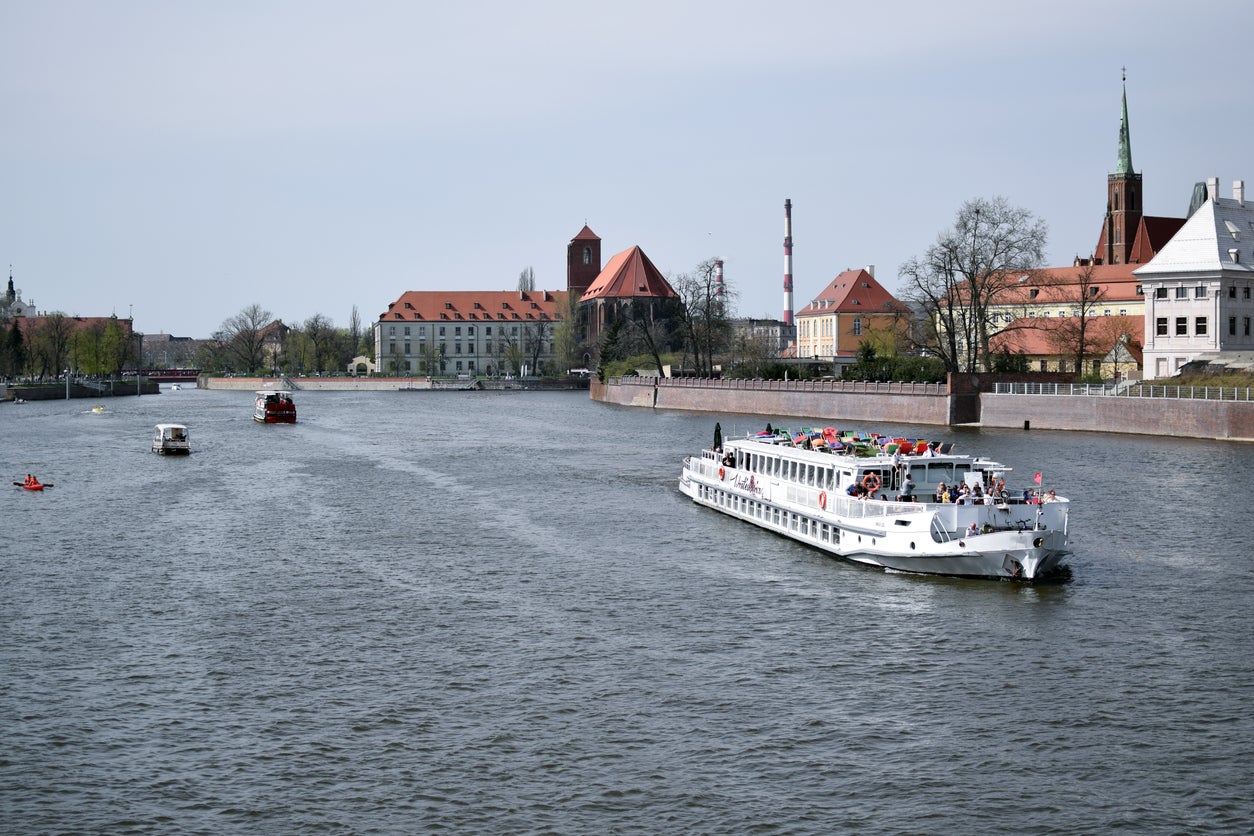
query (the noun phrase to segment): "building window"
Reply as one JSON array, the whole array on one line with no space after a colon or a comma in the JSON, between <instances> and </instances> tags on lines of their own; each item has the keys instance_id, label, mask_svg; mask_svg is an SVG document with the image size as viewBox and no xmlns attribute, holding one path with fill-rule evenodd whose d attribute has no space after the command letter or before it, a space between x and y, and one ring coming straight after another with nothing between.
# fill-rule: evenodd
<instances>
[{"instance_id":1,"label":"building window","mask_svg":"<svg viewBox=\"0 0 1254 836\"><path fill-rule=\"evenodd\" d=\"M407 340L404 344L404 355L411 355L411 345Z\"/></svg>"},{"instance_id":2,"label":"building window","mask_svg":"<svg viewBox=\"0 0 1254 836\"><path fill-rule=\"evenodd\" d=\"M1243 336L1249 337L1251 334L1251 317L1243 317Z\"/></svg>"},{"instance_id":3,"label":"building window","mask_svg":"<svg viewBox=\"0 0 1254 836\"><path fill-rule=\"evenodd\" d=\"M1208 296L1207 287L1203 286L1199 286L1194 289L1194 299L1206 299Z\"/></svg>"},{"instance_id":4,"label":"building window","mask_svg":"<svg viewBox=\"0 0 1254 836\"><path fill-rule=\"evenodd\" d=\"M862 321L860 317L855 317L853 321L853 336L861 336L862 332Z\"/></svg>"},{"instance_id":5,"label":"building window","mask_svg":"<svg viewBox=\"0 0 1254 836\"><path fill-rule=\"evenodd\" d=\"M591 265L591 251L590 247L585 247L583 250L583 261L584 265Z\"/></svg>"},{"instance_id":6,"label":"building window","mask_svg":"<svg viewBox=\"0 0 1254 836\"><path fill-rule=\"evenodd\" d=\"M1195 317L1195 335L1201 336L1207 334L1208 323L1207 322L1207 317Z\"/></svg>"},{"instance_id":7,"label":"building window","mask_svg":"<svg viewBox=\"0 0 1254 836\"><path fill-rule=\"evenodd\" d=\"M1237 289L1235 285L1228 287L1228 297L1231 299L1235 299L1237 294L1236 293Z\"/></svg>"},{"instance_id":8,"label":"building window","mask_svg":"<svg viewBox=\"0 0 1254 836\"><path fill-rule=\"evenodd\" d=\"M454 331L454 336L461 336L461 327L459 326L455 326Z\"/></svg>"},{"instance_id":9,"label":"building window","mask_svg":"<svg viewBox=\"0 0 1254 836\"><path fill-rule=\"evenodd\" d=\"M394 325L389 327L388 332L388 336L392 337L396 335L396 330Z\"/></svg>"},{"instance_id":10,"label":"building window","mask_svg":"<svg viewBox=\"0 0 1254 836\"><path fill-rule=\"evenodd\" d=\"M1187 317L1177 317L1176 320L1175 332L1177 336L1187 336Z\"/></svg>"},{"instance_id":11,"label":"building window","mask_svg":"<svg viewBox=\"0 0 1254 836\"><path fill-rule=\"evenodd\" d=\"M439 335L440 337L444 337L446 333L446 329L445 326L440 326L439 329Z\"/></svg>"},{"instance_id":12,"label":"building window","mask_svg":"<svg viewBox=\"0 0 1254 836\"><path fill-rule=\"evenodd\" d=\"M1036 299L1039 294L1039 289L1031 289L1029 294L1031 299Z\"/></svg>"},{"instance_id":13,"label":"building window","mask_svg":"<svg viewBox=\"0 0 1254 836\"><path fill-rule=\"evenodd\" d=\"M485 326L485 336L489 338L492 336L492 326Z\"/></svg>"},{"instance_id":14,"label":"building window","mask_svg":"<svg viewBox=\"0 0 1254 836\"><path fill-rule=\"evenodd\" d=\"M1168 336L1168 321L1166 317L1158 317L1156 320L1156 336Z\"/></svg>"},{"instance_id":15,"label":"building window","mask_svg":"<svg viewBox=\"0 0 1254 836\"><path fill-rule=\"evenodd\" d=\"M1237 332L1237 322L1235 316L1230 316L1228 323L1228 334L1231 336L1236 336Z\"/></svg>"},{"instance_id":16,"label":"building window","mask_svg":"<svg viewBox=\"0 0 1254 836\"><path fill-rule=\"evenodd\" d=\"M462 344L459 342L455 342L455 354L462 354Z\"/></svg>"},{"instance_id":17,"label":"building window","mask_svg":"<svg viewBox=\"0 0 1254 836\"><path fill-rule=\"evenodd\" d=\"M1168 293L1166 287L1159 287L1155 289L1155 298L1160 299L1164 299L1168 298Z\"/></svg>"},{"instance_id":18,"label":"building window","mask_svg":"<svg viewBox=\"0 0 1254 836\"><path fill-rule=\"evenodd\" d=\"M410 336L411 331L410 330L410 326L404 326L403 331L404 336Z\"/></svg>"},{"instance_id":19,"label":"building window","mask_svg":"<svg viewBox=\"0 0 1254 836\"><path fill-rule=\"evenodd\" d=\"M1175 299L1187 299L1187 288L1182 286L1175 288Z\"/></svg>"}]
</instances>

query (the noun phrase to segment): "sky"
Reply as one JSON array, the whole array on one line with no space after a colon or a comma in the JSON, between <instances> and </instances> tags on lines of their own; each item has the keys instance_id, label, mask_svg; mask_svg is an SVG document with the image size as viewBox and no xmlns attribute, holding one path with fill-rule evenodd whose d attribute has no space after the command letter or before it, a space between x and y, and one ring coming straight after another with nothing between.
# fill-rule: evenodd
<instances>
[{"instance_id":1,"label":"sky","mask_svg":"<svg viewBox=\"0 0 1254 836\"><path fill-rule=\"evenodd\" d=\"M564 290L566 245L587 224L602 240L603 259L638 244L666 276L690 272L705 259L721 256L739 316L782 318L784 199L793 204L794 308L800 309L843 269L874 265L878 281L895 293L900 264L927 251L967 199L1002 196L1048 223L1047 262L1062 267L1096 246L1117 149L1123 70L1126 66L1133 164L1143 174L1145 214L1184 217L1194 183L1217 176L1227 197L1234 179L1254 180L1254 115L1247 71L1254 2L1234 0L1192 4L1154 0L878 3L645 0L627 2L433 2L0 0L0 263L36 309L82 316L133 315L136 331L202 338L253 303L294 326L319 313L344 328L354 308L367 326L406 290L511 290L530 266L538 289Z\"/></svg>"}]
</instances>

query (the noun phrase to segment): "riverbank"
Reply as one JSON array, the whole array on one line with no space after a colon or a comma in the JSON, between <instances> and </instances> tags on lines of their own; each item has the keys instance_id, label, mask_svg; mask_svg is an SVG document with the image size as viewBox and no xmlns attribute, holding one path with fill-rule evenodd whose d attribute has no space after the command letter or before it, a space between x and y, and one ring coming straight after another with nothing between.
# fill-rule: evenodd
<instances>
[{"instance_id":1,"label":"riverbank","mask_svg":"<svg viewBox=\"0 0 1254 836\"><path fill-rule=\"evenodd\" d=\"M517 391L529 390L546 391L575 391L588 389L587 378L566 380L536 379L455 379L416 377L363 377L359 378L323 377L218 377L202 376L196 381L197 388L218 390L255 391L263 389L286 389L292 391L464 391L468 390Z\"/></svg>"},{"instance_id":2,"label":"riverbank","mask_svg":"<svg viewBox=\"0 0 1254 836\"><path fill-rule=\"evenodd\" d=\"M951 375L948 384L865 383L849 381L781 381L680 379L625 377L592 382L591 399L626 406L692 411L806 418L825 423L864 422L1086 431L1254 442L1254 402L1176 397L1129 396L1097 387L1038 387L1034 390L1005 386L1008 391L995 391L1004 378L985 375Z\"/></svg>"}]
</instances>

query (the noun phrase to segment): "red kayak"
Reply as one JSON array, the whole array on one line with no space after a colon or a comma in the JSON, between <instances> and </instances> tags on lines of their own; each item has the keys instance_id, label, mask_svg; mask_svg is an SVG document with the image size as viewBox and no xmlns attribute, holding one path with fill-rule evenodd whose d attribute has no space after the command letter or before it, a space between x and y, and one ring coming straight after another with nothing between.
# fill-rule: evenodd
<instances>
[{"instance_id":1,"label":"red kayak","mask_svg":"<svg viewBox=\"0 0 1254 836\"><path fill-rule=\"evenodd\" d=\"M19 486L26 490L33 491L42 491L46 487L51 487L51 485L46 485L38 482L31 484L20 483L16 481L12 483L16 486Z\"/></svg>"}]
</instances>

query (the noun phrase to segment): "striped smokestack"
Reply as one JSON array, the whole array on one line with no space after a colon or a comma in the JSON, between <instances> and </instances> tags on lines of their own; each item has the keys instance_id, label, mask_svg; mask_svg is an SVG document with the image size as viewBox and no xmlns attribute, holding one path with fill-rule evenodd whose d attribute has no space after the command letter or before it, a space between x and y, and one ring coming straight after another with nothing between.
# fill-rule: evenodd
<instances>
[{"instance_id":1,"label":"striped smokestack","mask_svg":"<svg viewBox=\"0 0 1254 836\"><path fill-rule=\"evenodd\" d=\"M786 199L784 204L785 216L784 261L784 303L783 320L788 326L793 324L792 257L792 236L791 213L791 199Z\"/></svg>"},{"instance_id":2,"label":"striped smokestack","mask_svg":"<svg viewBox=\"0 0 1254 836\"><path fill-rule=\"evenodd\" d=\"M724 287L723 264L722 260L715 261L715 294L717 298L721 300L724 295Z\"/></svg>"}]
</instances>

